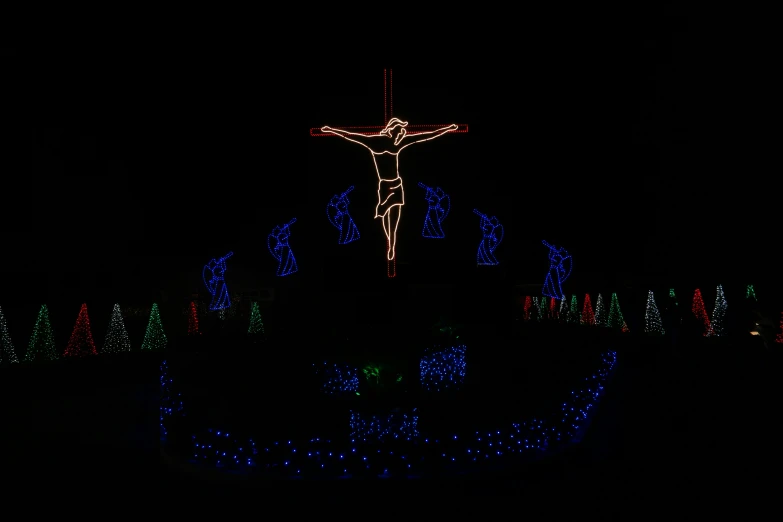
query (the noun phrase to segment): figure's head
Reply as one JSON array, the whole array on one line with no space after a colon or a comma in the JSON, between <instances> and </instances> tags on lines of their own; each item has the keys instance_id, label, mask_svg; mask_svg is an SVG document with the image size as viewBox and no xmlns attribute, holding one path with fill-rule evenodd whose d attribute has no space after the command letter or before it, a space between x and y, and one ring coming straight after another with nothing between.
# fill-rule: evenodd
<instances>
[{"instance_id":1,"label":"figure's head","mask_svg":"<svg viewBox=\"0 0 783 522\"><path fill-rule=\"evenodd\" d=\"M439 199L442 199L445 195L445 194L441 187L437 187L435 191L435 193Z\"/></svg>"},{"instance_id":2,"label":"figure's head","mask_svg":"<svg viewBox=\"0 0 783 522\"><path fill-rule=\"evenodd\" d=\"M391 118L384 129L380 133L380 134L394 139L394 143L395 145L399 144L400 140L405 136L407 132L405 128L409 123L396 118Z\"/></svg>"}]
</instances>

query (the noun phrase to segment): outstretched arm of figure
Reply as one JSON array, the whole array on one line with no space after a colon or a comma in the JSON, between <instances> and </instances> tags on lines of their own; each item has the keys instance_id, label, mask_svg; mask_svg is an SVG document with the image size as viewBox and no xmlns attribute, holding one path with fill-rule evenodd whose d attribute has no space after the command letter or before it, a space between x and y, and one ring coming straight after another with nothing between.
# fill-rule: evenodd
<instances>
[{"instance_id":1,"label":"outstretched arm of figure","mask_svg":"<svg viewBox=\"0 0 783 522\"><path fill-rule=\"evenodd\" d=\"M448 195L444 195L440 202L440 205L444 212L443 217L440 219L444 219L448 216L450 209L450 198Z\"/></svg>"},{"instance_id":2,"label":"outstretched arm of figure","mask_svg":"<svg viewBox=\"0 0 783 522\"><path fill-rule=\"evenodd\" d=\"M321 127L322 132L336 135L350 141L361 145L371 150L370 141L371 139L379 137L376 135L369 135L351 132L339 129L335 129L328 126Z\"/></svg>"},{"instance_id":3,"label":"outstretched arm of figure","mask_svg":"<svg viewBox=\"0 0 783 522\"><path fill-rule=\"evenodd\" d=\"M401 140L399 146L399 150L412 144L430 140L438 137L448 132L457 130L458 126L459 125L454 124L432 131L422 132L418 132L414 134L406 134Z\"/></svg>"}]
</instances>

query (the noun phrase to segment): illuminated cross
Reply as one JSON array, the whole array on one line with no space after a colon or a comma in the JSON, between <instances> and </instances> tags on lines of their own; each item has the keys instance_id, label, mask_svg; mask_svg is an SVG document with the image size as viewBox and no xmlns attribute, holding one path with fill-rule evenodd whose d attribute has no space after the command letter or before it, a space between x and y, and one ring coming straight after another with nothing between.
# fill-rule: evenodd
<instances>
[{"instance_id":1,"label":"illuminated cross","mask_svg":"<svg viewBox=\"0 0 783 522\"><path fill-rule=\"evenodd\" d=\"M402 180L399 174L399 152L409 145L430 140L449 132L465 133L469 131L466 124L435 125L429 124L411 125L393 116L392 79L392 69L384 69L384 125L370 126L310 128L311 136L339 136L347 140L361 145L370 150L379 180L378 199L375 218L382 218L384 232L387 239L387 277L396 277L396 259L395 250L397 229L404 200Z\"/></svg>"}]
</instances>

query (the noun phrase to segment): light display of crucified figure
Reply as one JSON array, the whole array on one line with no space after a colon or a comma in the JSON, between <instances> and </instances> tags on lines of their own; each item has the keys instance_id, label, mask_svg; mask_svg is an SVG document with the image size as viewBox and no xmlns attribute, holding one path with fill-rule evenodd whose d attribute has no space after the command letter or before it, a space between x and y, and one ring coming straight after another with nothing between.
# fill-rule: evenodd
<instances>
[{"instance_id":1,"label":"light display of crucified figure","mask_svg":"<svg viewBox=\"0 0 783 522\"><path fill-rule=\"evenodd\" d=\"M454 124L431 131L408 134L405 128L409 123L393 117L380 133L370 135L346 131L325 126L320 129L324 132L331 133L363 146L371 152L378 179L378 200L374 217L382 219L383 229L387 239L387 262L394 262L397 231L404 199L403 181L399 173L399 153L407 146L433 139L451 131L457 130L458 126Z\"/></svg>"},{"instance_id":2,"label":"light display of crucified figure","mask_svg":"<svg viewBox=\"0 0 783 522\"><path fill-rule=\"evenodd\" d=\"M363 146L370 151L378 178L378 202L376 206L375 218L380 218L387 241L387 276L396 277L396 252L397 230L401 215L401 209L404 204L404 194L402 180L399 170L399 154L406 146L431 140L448 132L467 132L467 126L460 126L456 124L438 126L428 125L409 125L408 122L392 116L391 91L391 70L384 70L384 127L336 127L324 126L319 129L311 129L311 136L335 135ZM373 128L379 128L379 132L367 132Z\"/></svg>"},{"instance_id":3,"label":"light display of crucified figure","mask_svg":"<svg viewBox=\"0 0 783 522\"><path fill-rule=\"evenodd\" d=\"M428 208L424 223L422 234L424 238L444 238L445 234L442 228L442 223L449 213L450 207L450 197L439 187L434 189L419 182L418 186L426 190L425 198L428 203Z\"/></svg>"},{"instance_id":4,"label":"light display of crucified figure","mask_svg":"<svg viewBox=\"0 0 783 522\"><path fill-rule=\"evenodd\" d=\"M340 231L338 244L347 244L360 238L360 234L356 225L348 211L348 205L349 203L347 195L355 188L351 185L343 194L334 195L327 206L327 215L331 224Z\"/></svg>"},{"instance_id":5,"label":"light display of crucified figure","mask_svg":"<svg viewBox=\"0 0 783 522\"><path fill-rule=\"evenodd\" d=\"M209 263L203 267L202 276L205 284L212 297L209 309L213 311L222 310L230 306L231 304L224 276L226 269L226 260L232 256L234 252L228 252L226 255L218 259L211 259ZM211 277L207 277L209 271Z\"/></svg>"},{"instance_id":6,"label":"light display of crucified figure","mask_svg":"<svg viewBox=\"0 0 783 522\"><path fill-rule=\"evenodd\" d=\"M550 265L549 270L546 276L542 292L545 295L551 298L565 301L565 295L562 290L562 284L570 275L572 268L572 259L569 253L562 247L558 248L545 241L541 242L549 248L549 257Z\"/></svg>"},{"instance_id":7,"label":"light display of crucified figure","mask_svg":"<svg viewBox=\"0 0 783 522\"><path fill-rule=\"evenodd\" d=\"M494 251L502 240L504 235L504 228L499 222L496 216L489 217L474 208L474 213L481 217L481 221L480 225L482 230L483 236L477 252L477 265L497 265L500 263L495 256Z\"/></svg>"}]
</instances>

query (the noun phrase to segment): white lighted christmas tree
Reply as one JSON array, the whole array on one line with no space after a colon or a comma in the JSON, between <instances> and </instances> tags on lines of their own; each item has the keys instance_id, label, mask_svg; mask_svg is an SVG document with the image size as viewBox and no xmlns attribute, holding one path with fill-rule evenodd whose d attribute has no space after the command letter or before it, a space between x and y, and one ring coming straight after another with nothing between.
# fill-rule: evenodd
<instances>
[{"instance_id":1,"label":"white lighted christmas tree","mask_svg":"<svg viewBox=\"0 0 783 522\"><path fill-rule=\"evenodd\" d=\"M0 364L17 363L19 362L9 333L7 327L6 321L1 306L0 308Z\"/></svg>"},{"instance_id":2,"label":"white lighted christmas tree","mask_svg":"<svg viewBox=\"0 0 783 522\"><path fill-rule=\"evenodd\" d=\"M723 336L727 335L726 315L727 305L723 290L722 285L718 285L716 293L716 298L712 316L707 336Z\"/></svg>"},{"instance_id":3,"label":"white lighted christmas tree","mask_svg":"<svg viewBox=\"0 0 783 522\"><path fill-rule=\"evenodd\" d=\"M599 292L597 299L595 309L595 324L599 326L606 326L606 314L604 302L602 295Z\"/></svg>"},{"instance_id":4,"label":"white lighted christmas tree","mask_svg":"<svg viewBox=\"0 0 783 522\"><path fill-rule=\"evenodd\" d=\"M648 294L645 316L645 332L647 333L663 335L665 332L662 323L661 316L655 301L653 291L649 289Z\"/></svg>"},{"instance_id":5,"label":"white lighted christmas tree","mask_svg":"<svg viewBox=\"0 0 783 522\"><path fill-rule=\"evenodd\" d=\"M106 337L102 350L103 353L113 353L126 352L131 350L131 345L128 333L125 327L119 304L115 304L113 310L108 331Z\"/></svg>"}]
</instances>

